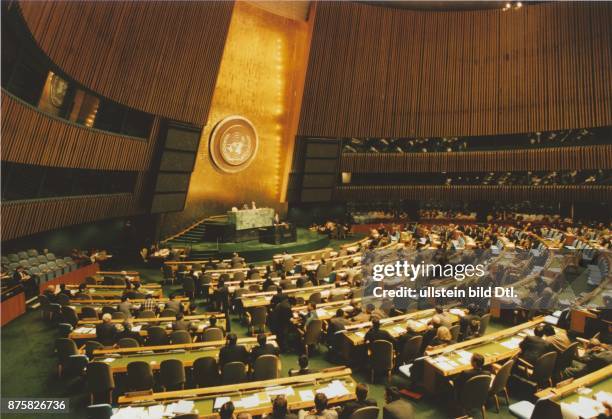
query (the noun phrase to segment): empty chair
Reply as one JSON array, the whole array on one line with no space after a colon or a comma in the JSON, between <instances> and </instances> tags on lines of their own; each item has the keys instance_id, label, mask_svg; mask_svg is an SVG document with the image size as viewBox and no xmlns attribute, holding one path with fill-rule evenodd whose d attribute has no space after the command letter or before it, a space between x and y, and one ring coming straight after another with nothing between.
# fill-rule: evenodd
<instances>
[{"instance_id":1,"label":"empty chair","mask_svg":"<svg viewBox=\"0 0 612 419\"><path fill-rule=\"evenodd\" d=\"M256 381L274 379L280 377L280 359L275 355L268 354L259 356L255 361L252 380Z\"/></svg>"},{"instance_id":2,"label":"empty chair","mask_svg":"<svg viewBox=\"0 0 612 419\"><path fill-rule=\"evenodd\" d=\"M68 295L61 293L56 295L56 302L62 306L66 306L70 304L70 298Z\"/></svg>"},{"instance_id":3,"label":"empty chair","mask_svg":"<svg viewBox=\"0 0 612 419\"><path fill-rule=\"evenodd\" d=\"M153 346L164 345L168 344L168 336L163 328L159 326L152 326L147 329L148 338L147 339L147 346Z\"/></svg>"},{"instance_id":4,"label":"empty chair","mask_svg":"<svg viewBox=\"0 0 612 419\"><path fill-rule=\"evenodd\" d=\"M100 342L94 341L86 341L85 344L85 353L86 355L90 360L94 358L94 354L92 353L96 350L100 350L105 348L104 347Z\"/></svg>"},{"instance_id":5,"label":"empty chair","mask_svg":"<svg viewBox=\"0 0 612 419\"><path fill-rule=\"evenodd\" d=\"M41 310L41 316L42 318L47 320L51 320L51 313L49 309L50 302L47 296L41 293L38 297L38 303L40 304Z\"/></svg>"},{"instance_id":6,"label":"empty chair","mask_svg":"<svg viewBox=\"0 0 612 419\"><path fill-rule=\"evenodd\" d=\"M182 330L175 330L177 331L173 331L170 335L170 343L173 344L187 344L192 342L192 340L191 336L188 331Z\"/></svg>"},{"instance_id":7,"label":"empty chair","mask_svg":"<svg viewBox=\"0 0 612 419\"><path fill-rule=\"evenodd\" d=\"M112 393L115 387L114 379L110 365L102 362L93 362L88 364L86 371L86 378L87 388L90 395L90 404L99 403L112 403Z\"/></svg>"},{"instance_id":8,"label":"empty chair","mask_svg":"<svg viewBox=\"0 0 612 419\"><path fill-rule=\"evenodd\" d=\"M221 379L222 381L222 385L233 384L237 384L246 381L246 365L241 362L229 362L224 365L222 371L222 375Z\"/></svg>"},{"instance_id":9,"label":"empty chair","mask_svg":"<svg viewBox=\"0 0 612 419\"><path fill-rule=\"evenodd\" d=\"M84 375L87 365L89 361L86 355L77 354L69 356L64 366L62 374L63 374L63 377L71 378L76 377L81 377Z\"/></svg>"},{"instance_id":10,"label":"empty chair","mask_svg":"<svg viewBox=\"0 0 612 419\"><path fill-rule=\"evenodd\" d=\"M479 336L483 336L486 332L487 329L490 322L491 314L486 314L481 317L480 327L477 335Z\"/></svg>"},{"instance_id":11,"label":"empty chair","mask_svg":"<svg viewBox=\"0 0 612 419\"><path fill-rule=\"evenodd\" d=\"M320 304L322 300L321 293L319 292L315 292L310 295L308 299L308 303L313 304Z\"/></svg>"},{"instance_id":12,"label":"empty chair","mask_svg":"<svg viewBox=\"0 0 612 419\"><path fill-rule=\"evenodd\" d=\"M74 330L73 326L69 323L59 323L58 326L58 330L61 338L62 337L68 337L70 333Z\"/></svg>"},{"instance_id":13,"label":"empty chair","mask_svg":"<svg viewBox=\"0 0 612 419\"><path fill-rule=\"evenodd\" d=\"M96 311L93 307L87 306L85 306L81 308L80 319L98 319L98 315Z\"/></svg>"},{"instance_id":14,"label":"empty chair","mask_svg":"<svg viewBox=\"0 0 612 419\"><path fill-rule=\"evenodd\" d=\"M544 398L537 400L535 405L532 403L526 400L515 403L509 406L510 413L516 417L523 419L539 419L543 418L550 419L563 419L560 405L552 400Z\"/></svg>"},{"instance_id":15,"label":"empty chair","mask_svg":"<svg viewBox=\"0 0 612 419\"><path fill-rule=\"evenodd\" d=\"M74 327L78 324L79 320L79 318L74 308L70 306L64 306L61 308L63 321L70 324Z\"/></svg>"},{"instance_id":16,"label":"empty chair","mask_svg":"<svg viewBox=\"0 0 612 419\"><path fill-rule=\"evenodd\" d=\"M259 292L260 290L260 286L257 284L252 284L248 286L249 291L255 292Z\"/></svg>"},{"instance_id":17,"label":"empty chair","mask_svg":"<svg viewBox=\"0 0 612 419\"><path fill-rule=\"evenodd\" d=\"M110 306L103 306L101 311L102 315L108 313L112 315L112 314L117 311L114 307Z\"/></svg>"},{"instance_id":18,"label":"empty chair","mask_svg":"<svg viewBox=\"0 0 612 419\"><path fill-rule=\"evenodd\" d=\"M495 376L489 390L489 396L493 397L495 401L497 414L499 411L499 402L498 395L503 392L508 406L510 405L507 387L508 381L510 377L512 368L514 362L513 360L509 360L501 367Z\"/></svg>"},{"instance_id":19,"label":"empty chair","mask_svg":"<svg viewBox=\"0 0 612 419\"><path fill-rule=\"evenodd\" d=\"M20 259L18 255L13 253L14 254L8 254L7 256L8 260L12 263L17 263ZM46 262L46 257L45 260Z\"/></svg>"},{"instance_id":20,"label":"empty chair","mask_svg":"<svg viewBox=\"0 0 612 419\"><path fill-rule=\"evenodd\" d=\"M519 375L515 374L514 376L520 381L534 388L534 391L553 385L551 378L553 373L557 357L557 352L548 352L539 357L533 366L519 357L517 366L519 372L523 373Z\"/></svg>"},{"instance_id":21,"label":"empty chair","mask_svg":"<svg viewBox=\"0 0 612 419\"><path fill-rule=\"evenodd\" d=\"M124 312L116 311L112 313L112 318L118 320L125 320L127 317L125 313Z\"/></svg>"},{"instance_id":22,"label":"empty chair","mask_svg":"<svg viewBox=\"0 0 612 419\"><path fill-rule=\"evenodd\" d=\"M357 409L351 414L350 419L377 419L379 412L379 408L375 406L368 406Z\"/></svg>"},{"instance_id":23,"label":"empty chair","mask_svg":"<svg viewBox=\"0 0 612 419\"><path fill-rule=\"evenodd\" d=\"M175 310L167 308L161 312L160 317L162 317L175 318L176 314L177 314Z\"/></svg>"},{"instance_id":24,"label":"empty chair","mask_svg":"<svg viewBox=\"0 0 612 419\"><path fill-rule=\"evenodd\" d=\"M127 378L126 376L127 386L129 391L141 391L152 390L154 386L154 379L150 364L143 361L132 361L127 366Z\"/></svg>"},{"instance_id":25,"label":"empty chair","mask_svg":"<svg viewBox=\"0 0 612 419\"><path fill-rule=\"evenodd\" d=\"M374 384L374 379L376 374L383 373L388 378L393 368L393 346L391 342L384 340L376 340L371 345L371 352L370 356L371 366L371 380Z\"/></svg>"},{"instance_id":26,"label":"empty chair","mask_svg":"<svg viewBox=\"0 0 612 419\"><path fill-rule=\"evenodd\" d=\"M55 352L58 358L57 365L57 371L59 376L62 376L63 369L69 357L73 355L78 355L78 349L75 343L72 339L64 338L57 338L55 344Z\"/></svg>"},{"instance_id":27,"label":"empty chair","mask_svg":"<svg viewBox=\"0 0 612 419\"><path fill-rule=\"evenodd\" d=\"M86 407L86 411L87 419L111 419L113 413L111 404L97 404Z\"/></svg>"},{"instance_id":28,"label":"empty chair","mask_svg":"<svg viewBox=\"0 0 612 419\"><path fill-rule=\"evenodd\" d=\"M183 365L182 361L175 359L168 359L170 360L165 360L160 363L159 380L159 384L163 387L164 391L183 389L186 381L184 365Z\"/></svg>"},{"instance_id":29,"label":"empty chair","mask_svg":"<svg viewBox=\"0 0 612 419\"><path fill-rule=\"evenodd\" d=\"M217 361L214 357L202 357L195 360L192 367L192 376L194 387L210 387L219 385L220 378Z\"/></svg>"},{"instance_id":30,"label":"empty chair","mask_svg":"<svg viewBox=\"0 0 612 419\"><path fill-rule=\"evenodd\" d=\"M305 354L308 355L310 346L318 344L321 337L322 331L322 321L318 319L314 319L309 322L306 328L301 337L301 344L303 348Z\"/></svg>"},{"instance_id":31,"label":"empty chair","mask_svg":"<svg viewBox=\"0 0 612 419\"><path fill-rule=\"evenodd\" d=\"M156 317L154 312L150 310L142 310L144 311L139 311L136 316L136 318L154 318Z\"/></svg>"},{"instance_id":32,"label":"empty chair","mask_svg":"<svg viewBox=\"0 0 612 419\"><path fill-rule=\"evenodd\" d=\"M456 343L458 340L460 332L460 325L458 324L450 327L449 330L451 334L451 339L450 343Z\"/></svg>"},{"instance_id":33,"label":"empty chair","mask_svg":"<svg viewBox=\"0 0 612 419\"><path fill-rule=\"evenodd\" d=\"M131 348L140 347L139 343L136 339L132 338L121 338L117 343L120 348Z\"/></svg>"},{"instance_id":34,"label":"empty chair","mask_svg":"<svg viewBox=\"0 0 612 419\"><path fill-rule=\"evenodd\" d=\"M460 406L468 412L475 408L480 408L482 413L483 419L486 418L486 402L489 396L489 392L488 392L491 382L491 375L477 375L467 380L462 389L458 397L458 402Z\"/></svg>"},{"instance_id":35,"label":"empty chair","mask_svg":"<svg viewBox=\"0 0 612 419\"><path fill-rule=\"evenodd\" d=\"M39 254L37 250L35 249L28 249L27 251L27 255L30 257L37 257Z\"/></svg>"},{"instance_id":36,"label":"empty chair","mask_svg":"<svg viewBox=\"0 0 612 419\"><path fill-rule=\"evenodd\" d=\"M46 257L48 261L54 261L56 260L56 256L54 255L55 254L50 252L46 254Z\"/></svg>"},{"instance_id":37,"label":"empty chair","mask_svg":"<svg viewBox=\"0 0 612 419\"><path fill-rule=\"evenodd\" d=\"M204 342L218 341L223 340L224 336L223 330L217 327L212 327L203 331L201 339L203 343Z\"/></svg>"},{"instance_id":38,"label":"empty chair","mask_svg":"<svg viewBox=\"0 0 612 419\"><path fill-rule=\"evenodd\" d=\"M400 355L399 364L402 365L409 364L413 362L415 358L416 358L420 355L423 338L422 336L413 336L405 342Z\"/></svg>"},{"instance_id":39,"label":"empty chair","mask_svg":"<svg viewBox=\"0 0 612 419\"><path fill-rule=\"evenodd\" d=\"M21 260L28 259L29 256L27 252L23 251L21 251L17 253L18 258Z\"/></svg>"},{"instance_id":40,"label":"empty chair","mask_svg":"<svg viewBox=\"0 0 612 419\"><path fill-rule=\"evenodd\" d=\"M257 332L265 332L265 328L267 317L267 307L263 306L258 307L252 307L247 314L247 318L249 322L249 331L252 335L257 328Z\"/></svg>"}]
</instances>

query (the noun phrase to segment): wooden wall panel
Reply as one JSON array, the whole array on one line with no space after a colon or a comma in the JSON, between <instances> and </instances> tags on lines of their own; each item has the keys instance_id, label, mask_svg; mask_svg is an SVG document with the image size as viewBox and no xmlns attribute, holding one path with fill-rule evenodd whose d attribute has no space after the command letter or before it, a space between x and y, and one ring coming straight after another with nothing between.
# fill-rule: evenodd
<instances>
[{"instance_id":1,"label":"wooden wall panel","mask_svg":"<svg viewBox=\"0 0 612 419\"><path fill-rule=\"evenodd\" d=\"M517 202L525 200L532 200L538 202L612 202L612 186L577 186L573 185L553 186L442 186L420 185L375 185L373 186L341 186L336 188L334 195L334 200L343 202L348 201L362 202L413 200L444 201L498 201Z\"/></svg>"},{"instance_id":2,"label":"wooden wall panel","mask_svg":"<svg viewBox=\"0 0 612 419\"><path fill-rule=\"evenodd\" d=\"M107 132L92 129L50 116L15 98L3 90L1 99L2 107L2 160L28 164L64 167L110 170L142 171L148 169L155 142L157 129L153 126L151 138L141 140Z\"/></svg>"},{"instance_id":3,"label":"wooden wall panel","mask_svg":"<svg viewBox=\"0 0 612 419\"><path fill-rule=\"evenodd\" d=\"M137 210L137 205L135 195L129 194L116 194L114 195L104 195L77 197L66 197L54 199L48 199L33 201L18 201L2 203L2 241L8 240L66 226L91 222L103 219L131 215Z\"/></svg>"},{"instance_id":4,"label":"wooden wall panel","mask_svg":"<svg viewBox=\"0 0 612 419\"><path fill-rule=\"evenodd\" d=\"M38 44L51 60L69 75L92 90L118 102L151 113L200 125L206 122L233 8L233 1L202 2L186 1L24 1L19 2L24 19Z\"/></svg>"},{"instance_id":5,"label":"wooden wall panel","mask_svg":"<svg viewBox=\"0 0 612 419\"><path fill-rule=\"evenodd\" d=\"M569 170L612 169L612 145L597 145L591 146L551 148L534 150L513 150L445 153L441 152L429 153L368 153L342 154L340 172L365 173L419 173L452 172L488 172L492 171Z\"/></svg>"},{"instance_id":6,"label":"wooden wall panel","mask_svg":"<svg viewBox=\"0 0 612 419\"><path fill-rule=\"evenodd\" d=\"M394 9L351 2L321 2L317 7L299 128L299 135L334 137L453 136L527 132L612 125L612 4L604 2L551 2L526 6L516 11L487 10L454 12L429 12Z\"/></svg>"}]
</instances>

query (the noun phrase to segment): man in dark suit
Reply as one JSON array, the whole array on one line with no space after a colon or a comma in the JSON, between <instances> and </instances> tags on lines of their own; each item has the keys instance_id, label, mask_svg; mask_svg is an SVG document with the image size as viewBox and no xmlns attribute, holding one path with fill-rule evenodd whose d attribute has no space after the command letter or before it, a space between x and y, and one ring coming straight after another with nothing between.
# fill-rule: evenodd
<instances>
[{"instance_id":1,"label":"man in dark suit","mask_svg":"<svg viewBox=\"0 0 612 419\"><path fill-rule=\"evenodd\" d=\"M380 321L377 317L372 320L372 326L365 335L364 339L366 344L370 344L377 340L385 340L390 342L395 345L396 344L395 340L387 330L380 329Z\"/></svg>"},{"instance_id":2,"label":"man in dark suit","mask_svg":"<svg viewBox=\"0 0 612 419\"><path fill-rule=\"evenodd\" d=\"M219 363L221 367L230 362L243 362L245 365L248 364L249 358L249 353L243 345L237 345L237 335L233 333L227 334L227 341L225 346L221 348L219 355Z\"/></svg>"},{"instance_id":3,"label":"man in dark suit","mask_svg":"<svg viewBox=\"0 0 612 419\"><path fill-rule=\"evenodd\" d=\"M271 307L273 308L282 301L288 297L283 294L283 288L279 287L276 294L272 297L270 304Z\"/></svg>"},{"instance_id":4,"label":"man in dark suit","mask_svg":"<svg viewBox=\"0 0 612 419\"><path fill-rule=\"evenodd\" d=\"M177 314L179 313L183 313L184 309L182 304L177 298L176 294L174 294L170 296L170 301L167 302L165 306L166 309L170 309L174 310Z\"/></svg>"},{"instance_id":5,"label":"man in dark suit","mask_svg":"<svg viewBox=\"0 0 612 419\"><path fill-rule=\"evenodd\" d=\"M96 340L100 342L103 346L113 346L116 340L117 330L115 326L112 322L112 315L106 312L102 317L102 323L96 326Z\"/></svg>"},{"instance_id":6,"label":"man in dark suit","mask_svg":"<svg viewBox=\"0 0 612 419\"><path fill-rule=\"evenodd\" d=\"M292 280L287 278L285 273L281 273L280 275L279 286L284 289L286 289L292 285Z\"/></svg>"},{"instance_id":7,"label":"man in dark suit","mask_svg":"<svg viewBox=\"0 0 612 419\"><path fill-rule=\"evenodd\" d=\"M204 328L203 331L205 331L208 329L214 328L219 329L223 332L223 335L225 335L225 331L223 327L217 324L218 319L217 318L215 315L211 315L209 319L209 325Z\"/></svg>"},{"instance_id":8,"label":"man in dark suit","mask_svg":"<svg viewBox=\"0 0 612 419\"><path fill-rule=\"evenodd\" d=\"M238 253L234 252L231 259L231 267L234 268L241 268L243 265L243 260L239 255Z\"/></svg>"},{"instance_id":9,"label":"man in dark suit","mask_svg":"<svg viewBox=\"0 0 612 419\"><path fill-rule=\"evenodd\" d=\"M548 352L554 351L554 346L548 342L543 338L544 332L542 326L537 326L534 330L534 336L526 336L520 344L521 351L520 358L535 366L537 359L542 355Z\"/></svg>"},{"instance_id":10,"label":"man in dark suit","mask_svg":"<svg viewBox=\"0 0 612 419\"><path fill-rule=\"evenodd\" d=\"M276 334L278 343L282 352L286 347L286 337L288 333L293 313L291 308L292 304L292 298L286 298L281 301L272 311L270 318L271 324L271 330Z\"/></svg>"},{"instance_id":11,"label":"man in dark suit","mask_svg":"<svg viewBox=\"0 0 612 419\"><path fill-rule=\"evenodd\" d=\"M344 406L340 413L339 418L342 419L349 419L353 413L358 409L369 406L377 406L377 402L375 400L367 398L368 394L368 386L360 383L356 387L355 393L357 398L356 400L347 402Z\"/></svg>"},{"instance_id":12,"label":"man in dark suit","mask_svg":"<svg viewBox=\"0 0 612 419\"><path fill-rule=\"evenodd\" d=\"M386 387L385 392L385 400L386 404L383 408L383 419L411 419L416 418L412 404L402 398L397 388L395 387Z\"/></svg>"},{"instance_id":13,"label":"man in dark suit","mask_svg":"<svg viewBox=\"0 0 612 419\"><path fill-rule=\"evenodd\" d=\"M123 313L127 317L125 318L129 318L133 315L132 314L131 310L133 309L131 302L127 295L123 295L121 298L121 303L118 304L118 311Z\"/></svg>"},{"instance_id":14,"label":"man in dark suit","mask_svg":"<svg viewBox=\"0 0 612 419\"><path fill-rule=\"evenodd\" d=\"M286 397L283 395L278 395L273 401L273 410L271 414L265 416L265 419L297 419L297 415L291 413L288 409L288 403Z\"/></svg>"},{"instance_id":15,"label":"man in dark suit","mask_svg":"<svg viewBox=\"0 0 612 419\"><path fill-rule=\"evenodd\" d=\"M183 330L188 331L188 332L192 330L193 326L192 322L189 321L184 319L184 316L182 312L180 312L176 314L175 320L172 324L172 329L176 331L177 330Z\"/></svg>"},{"instance_id":16,"label":"man in dark suit","mask_svg":"<svg viewBox=\"0 0 612 419\"><path fill-rule=\"evenodd\" d=\"M264 355L274 355L279 356L279 351L278 347L270 343L267 343L267 338L264 333L260 333L257 337L258 345L251 350L251 361L253 366L258 357Z\"/></svg>"},{"instance_id":17,"label":"man in dark suit","mask_svg":"<svg viewBox=\"0 0 612 419\"><path fill-rule=\"evenodd\" d=\"M132 331L132 324L127 321L122 324L123 328L123 330L122 331L117 333L116 336L116 342L124 338L130 338L135 340L142 346L144 343L142 336L137 332Z\"/></svg>"}]
</instances>

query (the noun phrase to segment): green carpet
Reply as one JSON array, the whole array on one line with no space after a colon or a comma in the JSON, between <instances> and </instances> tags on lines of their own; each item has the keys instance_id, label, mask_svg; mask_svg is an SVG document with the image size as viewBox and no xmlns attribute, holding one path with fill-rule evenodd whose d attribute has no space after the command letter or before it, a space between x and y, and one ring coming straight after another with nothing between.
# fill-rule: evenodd
<instances>
[{"instance_id":1,"label":"green carpet","mask_svg":"<svg viewBox=\"0 0 612 419\"><path fill-rule=\"evenodd\" d=\"M85 406L87 401L83 383L65 381L57 378L53 350L54 339L58 336L55 328L41 320L39 312L35 311L26 314L1 329L2 343L1 351L2 357L1 380L3 397L69 397L71 402L71 413L52 415L1 415L5 417L26 418L31 417L83 419ZM413 403L418 418L445 418L444 410L437 405L435 399L424 399ZM145 282L160 282L162 278L159 269L136 267ZM311 356L311 367L317 369L334 366L325 360L325 349L322 345L319 352ZM287 375L288 369L297 367L297 355L292 354L286 355L281 356L283 376ZM371 397L378 401L379 407L383 405L384 384L369 384ZM495 414L492 402L487 413L488 418L512 418L503 402L501 413ZM237 321L232 319L232 331L242 337L247 335L247 329ZM366 382L370 381L363 372L356 371L353 375L358 382ZM505 326L492 323L487 332L499 330ZM179 287L163 286L166 294ZM199 310L204 310L203 305L200 301Z\"/></svg>"}]
</instances>

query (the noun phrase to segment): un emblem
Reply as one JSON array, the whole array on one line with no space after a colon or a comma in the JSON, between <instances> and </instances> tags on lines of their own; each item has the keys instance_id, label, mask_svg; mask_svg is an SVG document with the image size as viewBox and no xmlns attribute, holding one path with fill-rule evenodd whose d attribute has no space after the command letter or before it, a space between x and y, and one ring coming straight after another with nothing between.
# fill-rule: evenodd
<instances>
[{"instance_id":1,"label":"un emblem","mask_svg":"<svg viewBox=\"0 0 612 419\"><path fill-rule=\"evenodd\" d=\"M209 149L211 157L216 167L220 170L227 173L236 173L241 171L248 167L255 157L258 147L258 139L256 131L252 123L246 118L239 116L229 116L218 122L212 131L209 143Z\"/></svg>"}]
</instances>

